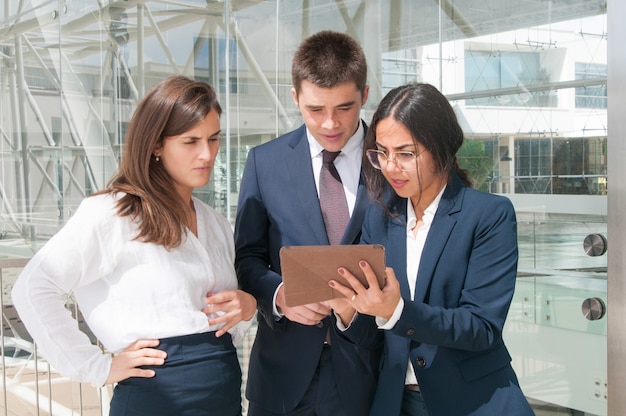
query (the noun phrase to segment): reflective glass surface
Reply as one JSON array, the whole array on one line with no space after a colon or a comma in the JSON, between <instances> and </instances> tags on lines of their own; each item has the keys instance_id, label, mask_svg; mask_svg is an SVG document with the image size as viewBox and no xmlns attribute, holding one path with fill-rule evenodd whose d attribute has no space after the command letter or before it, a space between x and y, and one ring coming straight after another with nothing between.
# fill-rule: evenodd
<instances>
[{"instance_id":1,"label":"reflective glass surface","mask_svg":"<svg viewBox=\"0 0 626 416\"><path fill-rule=\"evenodd\" d=\"M427 82L437 86L451 100L467 138L458 156L461 166L470 170L477 189L509 196L517 209L520 252L518 283L505 334L524 391L541 408L606 415L606 317L590 322L581 312L581 304L590 297L606 299L606 255L588 257L582 245L587 234L607 234L607 35L606 0L444 0L360 0L295 2L286 0L162 1L4 0L0 9L0 259L2 263L4 322L3 342L6 347L3 375L31 390L8 393L7 406L39 407L31 382L34 376L49 377L45 362L33 368L33 348L12 309L8 291L19 269L10 261L30 258L69 218L83 198L102 188L118 166L129 120L140 98L154 83L171 74L183 74L209 82L217 89L224 112L222 119L224 138L210 183L195 194L234 221L240 179L248 150L300 125L302 121L291 94L291 56L304 36L329 28L351 34L361 42L368 58L370 95L361 117L368 123L378 102L392 87L409 82ZM106 398L78 400L62 398L55 389L53 403L67 408L108 406ZM581 367L580 358L586 348L600 353ZM240 350L245 368L248 343ZM67 392L78 394L70 382ZM575 352L563 353L574 344Z\"/></svg>"}]
</instances>

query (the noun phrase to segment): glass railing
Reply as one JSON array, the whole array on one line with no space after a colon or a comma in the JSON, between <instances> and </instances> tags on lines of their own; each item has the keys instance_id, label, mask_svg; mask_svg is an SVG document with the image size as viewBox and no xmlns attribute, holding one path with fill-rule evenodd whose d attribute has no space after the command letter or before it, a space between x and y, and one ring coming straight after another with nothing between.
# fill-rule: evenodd
<instances>
[{"instance_id":1,"label":"glass railing","mask_svg":"<svg viewBox=\"0 0 626 416\"><path fill-rule=\"evenodd\" d=\"M540 215L535 213L518 213L518 225L520 260L516 289L504 333L505 340L513 358L513 363L524 392L534 404L544 403L553 410L555 406L568 410L571 414L606 415L606 389L607 371L606 348L606 316L594 320L586 319L583 306L588 299L607 301L606 256L591 257L585 254L582 241L591 233L606 233L606 223L602 216ZM16 277L28 258L16 258L16 253L27 254L33 249L17 243L7 245L2 250L7 254L0 257L0 280L3 288L2 297L3 322L2 331L2 390L0 394L0 414L65 414L108 415L108 405L112 390L74 382L59 375L36 352L36 348L12 306L10 291ZM255 334L254 327L238 349L245 380L249 353Z\"/></svg>"},{"instance_id":2,"label":"glass railing","mask_svg":"<svg viewBox=\"0 0 626 416\"><path fill-rule=\"evenodd\" d=\"M0 336L2 377L2 388L0 392L0 415L28 415L32 414L71 415L75 414L88 415L108 415L108 405L112 391L111 387L96 388L88 384L75 382L56 373L45 360L38 356L36 346L19 318L10 298L10 292L16 277L29 259L10 259L2 258L0 262L0 282L3 290L0 300L2 311L2 332Z\"/></svg>"},{"instance_id":3,"label":"glass railing","mask_svg":"<svg viewBox=\"0 0 626 416\"><path fill-rule=\"evenodd\" d=\"M570 414L607 415L607 321L605 313L607 293L606 255L591 257L586 254L583 242L590 233L606 234L606 222L602 216L543 215L519 213L518 220L520 259L516 288L504 332L505 340L513 358L513 364L525 394L530 398L562 407Z\"/></svg>"}]
</instances>

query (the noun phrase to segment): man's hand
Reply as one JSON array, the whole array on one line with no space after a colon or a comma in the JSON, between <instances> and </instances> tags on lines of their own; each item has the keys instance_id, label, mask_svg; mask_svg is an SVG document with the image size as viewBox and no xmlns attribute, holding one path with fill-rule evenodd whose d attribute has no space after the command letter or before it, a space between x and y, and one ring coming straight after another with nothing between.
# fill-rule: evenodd
<instances>
[{"instance_id":1,"label":"man's hand","mask_svg":"<svg viewBox=\"0 0 626 416\"><path fill-rule=\"evenodd\" d=\"M292 307L287 306L285 302L284 290L284 286L280 286L276 298L276 304L280 311L291 321L300 323L304 325L317 325L320 321L331 313L331 308L323 303L315 303Z\"/></svg>"}]
</instances>

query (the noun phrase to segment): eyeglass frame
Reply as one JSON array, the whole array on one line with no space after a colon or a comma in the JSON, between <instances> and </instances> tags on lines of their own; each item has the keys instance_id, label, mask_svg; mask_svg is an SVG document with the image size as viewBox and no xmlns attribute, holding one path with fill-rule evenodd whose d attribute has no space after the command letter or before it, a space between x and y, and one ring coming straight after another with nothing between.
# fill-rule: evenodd
<instances>
[{"instance_id":1,"label":"eyeglass frame","mask_svg":"<svg viewBox=\"0 0 626 416\"><path fill-rule=\"evenodd\" d=\"M426 149L422 149L421 151L417 152L413 151L409 151L387 152L382 150L376 149L367 149L366 154L367 158L370 163L375 169L380 170L386 168L387 164L390 160L395 164L397 168L404 172L413 171L417 170L417 166L413 169L407 169L403 167L401 163L399 163L395 155L403 153L406 154L410 153L413 157L413 160L416 160L418 156L426 151ZM378 159L381 155L385 162L385 166L383 167L379 160L378 165L380 166L376 166L372 159L371 154Z\"/></svg>"}]
</instances>

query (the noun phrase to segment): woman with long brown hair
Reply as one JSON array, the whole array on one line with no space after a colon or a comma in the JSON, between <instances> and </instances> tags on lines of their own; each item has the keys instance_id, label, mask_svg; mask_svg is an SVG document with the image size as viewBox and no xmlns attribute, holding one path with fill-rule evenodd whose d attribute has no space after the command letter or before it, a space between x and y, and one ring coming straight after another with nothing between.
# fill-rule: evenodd
<instances>
[{"instance_id":1,"label":"woman with long brown hair","mask_svg":"<svg viewBox=\"0 0 626 416\"><path fill-rule=\"evenodd\" d=\"M256 310L256 302L252 296L238 289L234 268L234 246L231 226L224 217L192 195L193 190L208 183L219 147L221 108L210 85L181 76L172 76L152 88L140 103L130 123L120 168L104 190L84 200L65 226L38 251L20 275L12 291L13 300L20 316L42 353L54 368L67 377L99 386L116 383L110 409L110 415L241 415L241 373L234 344L243 337ZM65 306L65 298L72 293L90 329L110 354L102 352L78 327Z\"/></svg>"}]
</instances>

